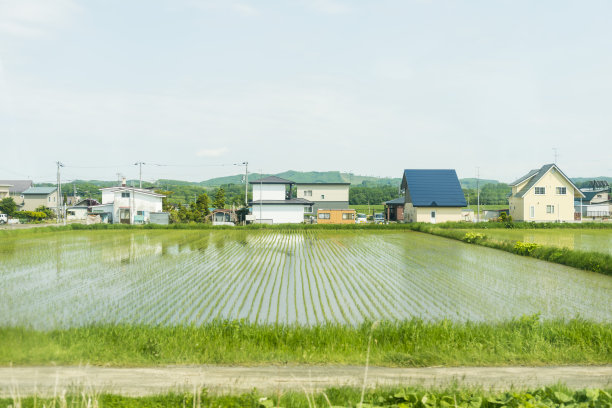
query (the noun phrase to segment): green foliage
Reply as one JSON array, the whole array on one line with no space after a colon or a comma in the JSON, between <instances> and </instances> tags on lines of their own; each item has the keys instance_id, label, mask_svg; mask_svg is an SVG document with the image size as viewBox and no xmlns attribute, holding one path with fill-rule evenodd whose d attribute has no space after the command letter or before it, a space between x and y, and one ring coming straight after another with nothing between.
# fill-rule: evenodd
<instances>
[{"instance_id":1,"label":"green foliage","mask_svg":"<svg viewBox=\"0 0 612 408\"><path fill-rule=\"evenodd\" d=\"M462 241L469 243L477 243L485 239L485 235L481 233L467 232L462 239Z\"/></svg>"},{"instance_id":2,"label":"green foliage","mask_svg":"<svg viewBox=\"0 0 612 408\"><path fill-rule=\"evenodd\" d=\"M134 365L189 364L363 364L372 322L366 322L355 326L329 323L309 326L248 323L242 320L226 321L218 320L196 326L101 325L39 331L23 327L0 327L0 364L80 364L84 362L116 366ZM412 320L396 321L382 321L374 330L370 361L374 365L411 367L436 365L459 366L569 364L612 364L612 324L579 320L539 320L538 316L528 316L509 321L490 323Z\"/></svg>"},{"instance_id":3,"label":"green foliage","mask_svg":"<svg viewBox=\"0 0 612 408\"><path fill-rule=\"evenodd\" d=\"M352 205L381 205L383 202L392 200L399 197L398 187L394 185L385 185L381 186L362 186L350 187L349 194L349 204Z\"/></svg>"},{"instance_id":4,"label":"green foliage","mask_svg":"<svg viewBox=\"0 0 612 408\"><path fill-rule=\"evenodd\" d=\"M48 214L44 212L36 211L15 211L14 213L14 217L21 219L19 220L33 221L38 222L36 221L41 221L48 217Z\"/></svg>"},{"instance_id":5,"label":"green foliage","mask_svg":"<svg viewBox=\"0 0 612 408\"><path fill-rule=\"evenodd\" d=\"M494 183L480 184L480 205L508 205L508 196L512 190L507 184L501 183L494 184ZM469 188L462 188L467 201L471 204L475 204L477 201L478 193L475 187Z\"/></svg>"},{"instance_id":6,"label":"green foliage","mask_svg":"<svg viewBox=\"0 0 612 408\"><path fill-rule=\"evenodd\" d=\"M536 249L540 247L541 246L535 243L529 243L525 242L517 241L514 246L514 252L519 255L527 255L527 256L531 255L534 251Z\"/></svg>"},{"instance_id":7,"label":"green foliage","mask_svg":"<svg viewBox=\"0 0 612 408\"><path fill-rule=\"evenodd\" d=\"M17 210L17 206L12 197L4 197L0 202L0 213L5 214L7 214L10 218L14 215Z\"/></svg>"},{"instance_id":8,"label":"green foliage","mask_svg":"<svg viewBox=\"0 0 612 408\"><path fill-rule=\"evenodd\" d=\"M56 217L56 216L55 212L51 209L43 205L36 208L35 211L36 212L44 213L45 215L44 219L50 219Z\"/></svg>"},{"instance_id":9,"label":"green foliage","mask_svg":"<svg viewBox=\"0 0 612 408\"><path fill-rule=\"evenodd\" d=\"M310 390L286 390L282 392L261 392L255 389L250 392L239 394L213 393L204 388L188 392L134 397L102 393L92 393L87 390L73 390L65 395L50 397L22 397L18 395L8 398L0 398L0 408L17 407L54 406L87 407L91 406L136 408L153 407L212 407L227 408L242 407L265 408L281 407L300 408L325 407L360 407L426 408L430 407L449 408L548 408L565 407L608 408L612 405L611 390L589 388L578 390L572 390L560 385L529 390L514 390L509 386L510 391L486 391L479 389L461 388L454 386L444 389L428 389L421 387L380 387L368 388L365 392L362 405L360 405L362 389L355 387L334 387L318 391Z\"/></svg>"},{"instance_id":10,"label":"green foliage","mask_svg":"<svg viewBox=\"0 0 612 408\"><path fill-rule=\"evenodd\" d=\"M225 207L225 190L221 187L219 188L218 188L214 195L214 199L212 205L214 208L218 208L221 209Z\"/></svg>"}]
</instances>

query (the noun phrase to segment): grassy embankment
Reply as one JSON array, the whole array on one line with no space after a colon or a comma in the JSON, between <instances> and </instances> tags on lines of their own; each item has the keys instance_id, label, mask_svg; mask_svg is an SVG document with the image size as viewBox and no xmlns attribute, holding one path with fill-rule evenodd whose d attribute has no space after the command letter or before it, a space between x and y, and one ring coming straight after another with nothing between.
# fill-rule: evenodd
<instances>
[{"instance_id":1,"label":"grassy embankment","mask_svg":"<svg viewBox=\"0 0 612 408\"><path fill-rule=\"evenodd\" d=\"M98 394L87 392L75 392L51 398L27 397L0 398L0 408L17 407L110 407L140 408L145 407L241 407L264 408L282 407L301 408L326 407L413 407L470 407L474 408L521 407L554 407L575 406L599 408L612 406L612 389L603 390L597 389L571 390L560 385L543 388L531 390L498 392L454 387L444 389L428 390L420 388L379 387L363 391L355 387L345 387L329 388L318 393L311 390L262 393L256 390L238 395L228 395L209 393L204 389L189 393L171 393L155 396L131 397L109 394Z\"/></svg>"},{"instance_id":2,"label":"grassy embankment","mask_svg":"<svg viewBox=\"0 0 612 408\"><path fill-rule=\"evenodd\" d=\"M149 366L172 364L364 364L371 325L367 323L355 327L347 325L294 326L261 325L235 321L218 321L198 326L139 326L127 325L86 327L40 331L23 328L7 327L0 328L0 364L32 365L45 364L84 364L123 366ZM372 365L409 367L434 365L455 366L543 365L586 364L612 364L612 323L598 323L580 320L560 321L540 321L536 315L499 323L457 323L449 321L427 322L416 320L397 322L383 322L374 329L370 360Z\"/></svg>"}]
</instances>

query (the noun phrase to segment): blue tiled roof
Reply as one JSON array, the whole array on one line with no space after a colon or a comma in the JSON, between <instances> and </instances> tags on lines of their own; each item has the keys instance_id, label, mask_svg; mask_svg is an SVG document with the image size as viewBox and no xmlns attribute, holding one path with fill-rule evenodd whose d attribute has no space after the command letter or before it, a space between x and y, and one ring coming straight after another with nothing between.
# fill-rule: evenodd
<instances>
[{"instance_id":1,"label":"blue tiled roof","mask_svg":"<svg viewBox=\"0 0 612 408\"><path fill-rule=\"evenodd\" d=\"M37 195L47 195L52 193L56 191L56 187L30 187L30 188L26 190L21 194L28 195L32 194Z\"/></svg>"},{"instance_id":2,"label":"blue tiled roof","mask_svg":"<svg viewBox=\"0 0 612 408\"><path fill-rule=\"evenodd\" d=\"M456 173L454 169L405 169L403 183L407 189L410 199L414 207L465 207L467 204Z\"/></svg>"}]
</instances>

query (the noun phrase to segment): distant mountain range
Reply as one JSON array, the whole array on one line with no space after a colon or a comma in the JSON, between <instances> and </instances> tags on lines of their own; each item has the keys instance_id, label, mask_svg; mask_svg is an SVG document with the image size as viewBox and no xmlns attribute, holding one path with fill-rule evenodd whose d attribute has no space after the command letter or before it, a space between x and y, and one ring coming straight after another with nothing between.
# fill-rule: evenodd
<instances>
[{"instance_id":1,"label":"distant mountain range","mask_svg":"<svg viewBox=\"0 0 612 408\"><path fill-rule=\"evenodd\" d=\"M368 176L362 176L349 173L343 173L338 171L316 172L303 172L290 170L281 173L269 174L249 173L249 181L272 175L299 183L305 182L312 183L350 183L353 185L361 185L365 183L368 185L397 185L401 182L401 178L383 178ZM214 178L196 184L208 187L213 187L228 184L239 184L244 182L244 174L238 174L238 175Z\"/></svg>"}]
</instances>

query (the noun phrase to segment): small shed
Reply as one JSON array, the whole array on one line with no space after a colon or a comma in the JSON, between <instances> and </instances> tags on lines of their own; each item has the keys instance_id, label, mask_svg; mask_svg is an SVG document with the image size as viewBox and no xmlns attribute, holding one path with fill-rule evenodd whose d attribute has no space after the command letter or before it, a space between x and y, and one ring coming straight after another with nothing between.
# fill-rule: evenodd
<instances>
[{"instance_id":1,"label":"small shed","mask_svg":"<svg viewBox=\"0 0 612 408\"><path fill-rule=\"evenodd\" d=\"M355 223L356 214L356 210L352 209L317 209L317 224L351 224Z\"/></svg>"},{"instance_id":2,"label":"small shed","mask_svg":"<svg viewBox=\"0 0 612 408\"><path fill-rule=\"evenodd\" d=\"M234 226L238 220L237 214L234 210L228 209L214 209L211 215L212 225L225 225Z\"/></svg>"},{"instance_id":3,"label":"small shed","mask_svg":"<svg viewBox=\"0 0 612 408\"><path fill-rule=\"evenodd\" d=\"M384 211L385 217L387 221L391 221L400 222L404 220L404 211L405 197L400 197L393 200L388 201L384 202Z\"/></svg>"}]
</instances>

